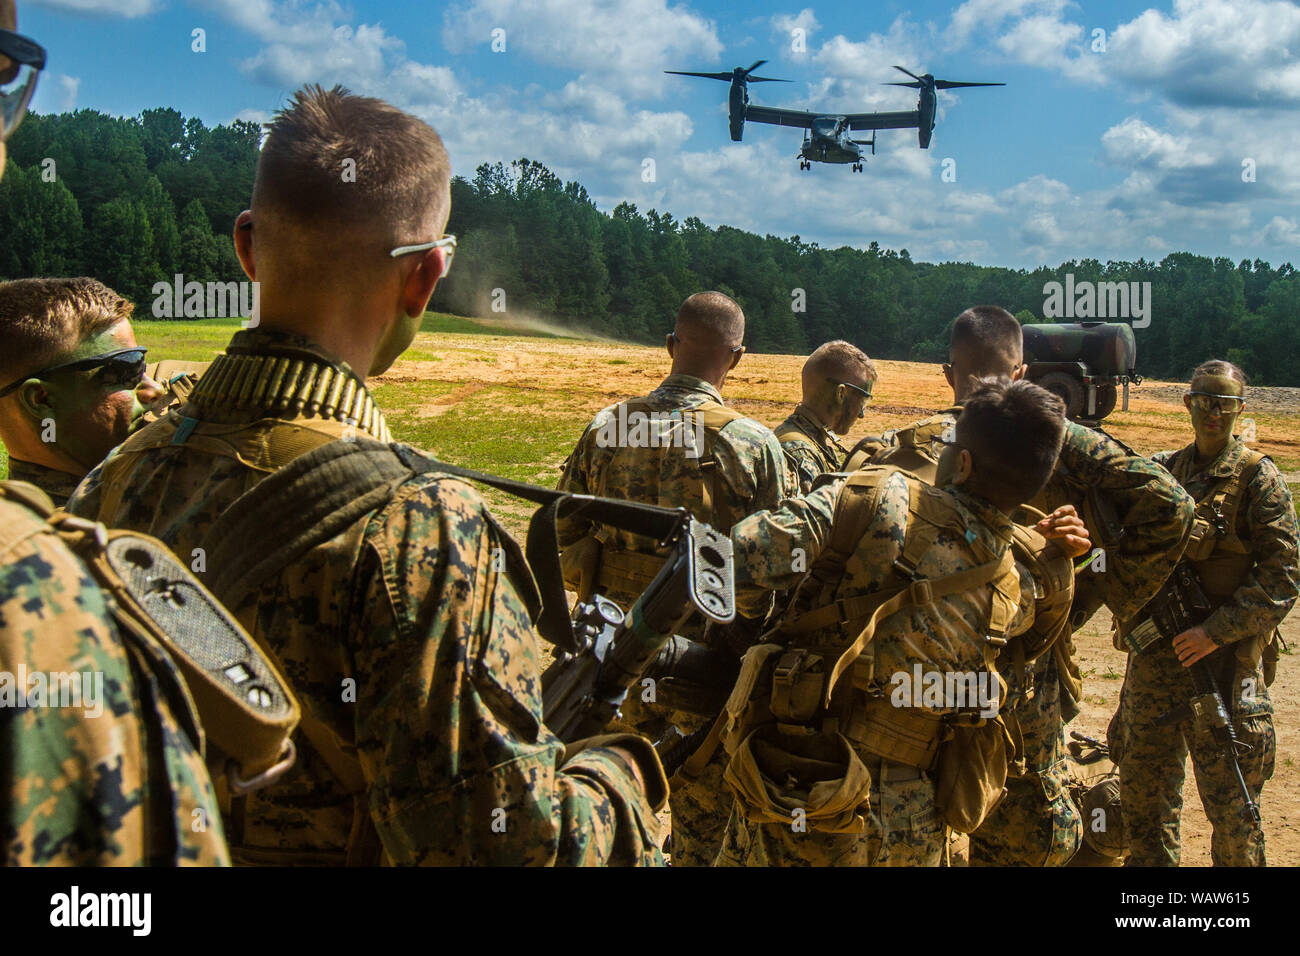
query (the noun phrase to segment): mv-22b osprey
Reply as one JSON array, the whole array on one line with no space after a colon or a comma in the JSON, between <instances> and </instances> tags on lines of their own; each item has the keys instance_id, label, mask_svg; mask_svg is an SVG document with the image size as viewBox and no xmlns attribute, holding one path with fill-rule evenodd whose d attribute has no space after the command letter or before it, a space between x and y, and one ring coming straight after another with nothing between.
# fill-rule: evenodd
<instances>
[{"instance_id":1,"label":"mv-22b osprey","mask_svg":"<svg viewBox=\"0 0 1300 956\"><path fill-rule=\"evenodd\" d=\"M912 81L885 84L919 89L917 110L867 113L833 114L762 106L750 103L747 86L751 82L791 82L784 80L754 76L752 72L768 61L761 59L746 69L738 67L730 72L664 71L669 74L692 76L729 81L729 120L731 140L741 142L745 121L807 129L799 154L801 170L811 169L811 163L852 164L853 172L862 172L864 159L862 147L869 146L874 156L875 136L868 140L849 139L849 131L909 128L917 128L919 148L928 148L934 127L937 105L936 91L957 88L1006 85L1002 83L963 82L938 80L928 73L919 76L899 66L893 67L912 77Z\"/></svg>"}]
</instances>

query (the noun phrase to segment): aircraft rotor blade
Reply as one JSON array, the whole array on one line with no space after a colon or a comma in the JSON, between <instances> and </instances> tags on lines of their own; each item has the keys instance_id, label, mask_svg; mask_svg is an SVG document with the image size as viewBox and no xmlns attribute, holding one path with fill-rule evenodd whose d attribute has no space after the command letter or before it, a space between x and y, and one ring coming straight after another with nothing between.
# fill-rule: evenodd
<instances>
[{"instance_id":1,"label":"aircraft rotor blade","mask_svg":"<svg viewBox=\"0 0 1300 956\"><path fill-rule=\"evenodd\" d=\"M890 85L915 89L920 89L922 85L920 82L888 82L881 85Z\"/></svg>"},{"instance_id":2,"label":"aircraft rotor blade","mask_svg":"<svg viewBox=\"0 0 1300 956\"><path fill-rule=\"evenodd\" d=\"M752 64L749 68L744 71L745 75L747 76L768 61L764 59L762 59Z\"/></svg>"},{"instance_id":3,"label":"aircraft rotor blade","mask_svg":"<svg viewBox=\"0 0 1300 956\"><path fill-rule=\"evenodd\" d=\"M894 65L894 68L902 72L911 77L916 81L921 82L921 77L920 77L908 70L898 65Z\"/></svg>"},{"instance_id":4,"label":"aircraft rotor blade","mask_svg":"<svg viewBox=\"0 0 1300 956\"><path fill-rule=\"evenodd\" d=\"M935 80L935 87L938 89L946 89L976 87L1005 86L1005 83L965 82L939 80Z\"/></svg>"},{"instance_id":5,"label":"aircraft rotor blade","mask_svg":"<svg viewBox=\"0 0 1300 956\"><path fill-rule=\"evenodd\" d=\"M786 79L767 78L763 77L750 76L746 79L750 82L794 82Z\"/></svg>"},{"instance_id":6,"label":"aircraft rotor blade","mask_svg":"<svg viewBox=\"0 0 1300 956\"><path fill-rule=\"evenodd\" d=\"M731 72L699 72L677 71L666 70L665 73L669 74L708 78L727 81L729 82L732 78Z\"/></svg>"}]
</instances>

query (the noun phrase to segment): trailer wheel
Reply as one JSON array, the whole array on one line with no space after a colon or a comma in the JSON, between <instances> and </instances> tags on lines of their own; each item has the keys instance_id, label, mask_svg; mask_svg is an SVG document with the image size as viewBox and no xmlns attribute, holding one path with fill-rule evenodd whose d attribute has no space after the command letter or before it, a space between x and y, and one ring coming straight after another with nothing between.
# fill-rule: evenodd
<instances>
[{"instance_id":1,"label":"trailer wheel","mask_svg":"<svg viewBox=\"0 0 1300 956\"><path fill-rule=\"evenodd\" d=\"M1051 372L1039 379L1037 384L1059 396L1065 402L1067 418L1076 419L1085 409L1085 394L1083 384L1075 378L1064 372ZM1101 403L1100 393L1098 399L1099 407Z\"/></svg>"},{"instance_id":2,"label":"trailer wheel","mask_svg":"<svg viewBox=\"0 0 1300 956\"><path fill-rule=\"evenodd\" d=\"M1099 421L1105 418L1114 411L1118 403L1118 388L1113 385L1098 386L1096 403L1097 403L1095 419Z\"/></svg>"}]
</instances>

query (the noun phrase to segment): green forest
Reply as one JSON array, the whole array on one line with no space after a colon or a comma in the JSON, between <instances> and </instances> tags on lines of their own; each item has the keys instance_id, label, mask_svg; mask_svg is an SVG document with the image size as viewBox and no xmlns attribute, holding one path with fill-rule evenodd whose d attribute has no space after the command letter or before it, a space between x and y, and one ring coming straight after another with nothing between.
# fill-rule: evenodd
<instances>
[{"instance_id":1,"label":"green forest","mask_svg":"<svg viewBox=\"0 0 1300 956\"><path fill-rule=\"evenodd\" d=\"M863 237L865 248L824 248L796 237L763 236L623 203L604 213L578 182L563 182L539 161L523 159L480 166L472 177L453 180L450 232L459 236L455 267L436 291L430 308L469 316L527 315L596 334L636 342L660 342L680 301L696 290L717 289L734 296L746 311L748 348L762 352L804 353L830 338L846 338L880 359L944 360L947 330L954 316L972 304L1002 304L1024 321L1041 321L1047 282L1151 282L1151 325L1136 330L1139 372L1176 381L1208 357L1229 357L1258 384L1300 386L1300 273L1291 265L1173 252L1158 261L1073 260L1028 271L955 262L925 263ZM93 111L29 116L9 141L9 164L0 185L0 277L91 274L131 298L142 316L150 311L153 284L183 273L186 281L241 280L229 229L250 196L261 132L256 123L211 126L163 107L127 119Z\"/></svg>"}]
</instances>

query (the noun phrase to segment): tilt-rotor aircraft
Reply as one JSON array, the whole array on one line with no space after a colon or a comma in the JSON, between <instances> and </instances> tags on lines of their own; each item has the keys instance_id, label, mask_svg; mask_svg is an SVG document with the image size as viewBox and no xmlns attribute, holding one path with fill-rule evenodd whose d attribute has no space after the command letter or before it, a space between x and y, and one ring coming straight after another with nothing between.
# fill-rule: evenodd
<instances>
[{"instance_id":1,"label":"tilt-rotor aircraft","mask_svg":"<svg viewBox=\"0 0 1300 956\"><path fill-rule=\"evenodd\" d=\"M851 164L854 172L862 172L864 159L862 147L870 147L873 156L875 148L874 131L871 140L856 140L849 137L850 131L910 128L917 128L919 148L929 148L935 122L937 107L937 91L958 88L1006 85L1002 83L965 82L937 80L929 73L917 75L899 66L893 67L912 77L911 81L885 84L919 89L917 109L908 111L839 114L823 113L763 106L750 103L747 86L751 82L791 82L752 75L767 60L759 60L747 69L738 67L730 72L664 71L671 74L729 81L729 121L731 140L741 142L745 121L807 129L799 154L800 168L807 171L813 162L836 164Z\"/></svg>"}]
</instances>

